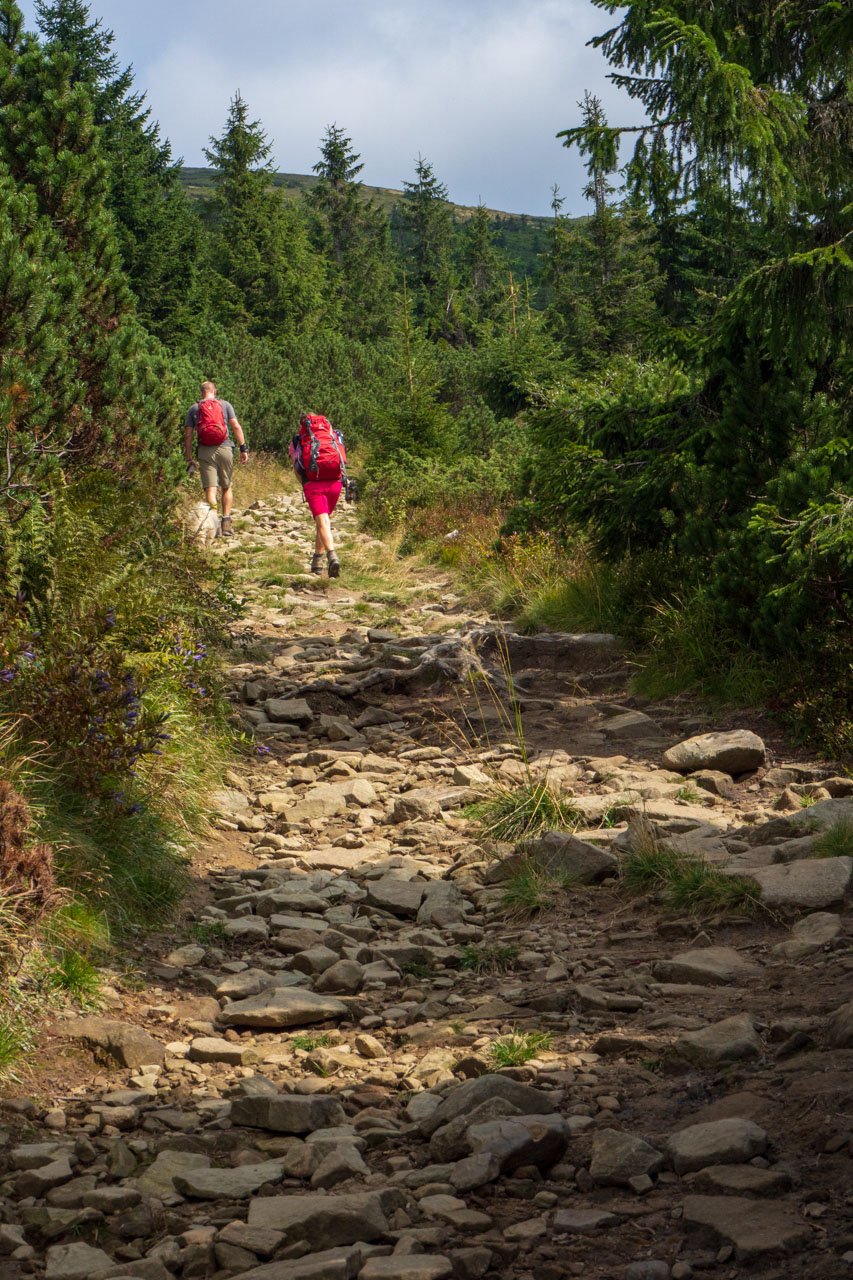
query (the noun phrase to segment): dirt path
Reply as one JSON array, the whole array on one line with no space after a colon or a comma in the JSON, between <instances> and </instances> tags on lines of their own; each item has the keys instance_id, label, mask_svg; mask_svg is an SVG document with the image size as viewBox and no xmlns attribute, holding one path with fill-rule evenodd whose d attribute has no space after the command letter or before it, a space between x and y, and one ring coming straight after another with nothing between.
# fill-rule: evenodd
<instances>
[{"instance_id":1,"label":"dirt path","mask_svg":"<svg viewBox=\"0 0 853 1280\"><path fill-rule=\"evenodd\" d=\"M467 613L448 576L397 566L344 515L340 582L303 578L307 521L300 503L287 497L254 506L227 552L248 590L252 614L237 629L229 679L236 711L256 736L259 755L224 778L218 832L197 858L197 886L182 925L138 952L133 982L117 977L106 1011L63 1021L31 1075L35 1098L6 1099L0 1153L0 1278L46 1273L47 1280L244 1276L245 1280L477 1280L684 1280L692 1276L833 1279L853 1273L853 1009L849 999L852 784L809 760L788 761L771 725L727 720L724 729L761 731L769 756L741 733L662 767L663 751L718 726L684 700L651 705L626 693L627 671L612 637L511 637ZM751 875L768 912L668 910L654 890L630 897L615 871L669 847ZM546 775L583 819L583 829L534 846L534 873L505 846L491 847L464 806ZM530 766L524 765L507 682L510 667Z\"/></svg>"}]
</instances>

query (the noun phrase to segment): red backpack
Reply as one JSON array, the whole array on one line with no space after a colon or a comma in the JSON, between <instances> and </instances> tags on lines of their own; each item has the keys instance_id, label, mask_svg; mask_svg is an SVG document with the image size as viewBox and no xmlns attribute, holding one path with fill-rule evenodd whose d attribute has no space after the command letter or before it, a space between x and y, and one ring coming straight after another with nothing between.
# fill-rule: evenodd
<instances>
[{"instance_id":1,"label":"red backpack","mask_svg":"<svg viewBox=\"0 0 853 1280\"><path fill-rule=\"evenodd\" d=\"M206 399L198 403L197 436L199 445L210 446L216 446L222 444L227 439L228 433L225 412L221 402L217 399Z\"/></svg>"},{"instance_id":2,"label":"red backpack","mask_svg":"<svg viewBox=\"0 0 853 1280\"><path fill-rule=\"evenodd\" d=\"M346 453L342 433L335 429L323 415L306 415L302 418L299 431L293 442L297 469L303 482L307 480L336 481L346 477Z\"/></svg>"}]
</instances>

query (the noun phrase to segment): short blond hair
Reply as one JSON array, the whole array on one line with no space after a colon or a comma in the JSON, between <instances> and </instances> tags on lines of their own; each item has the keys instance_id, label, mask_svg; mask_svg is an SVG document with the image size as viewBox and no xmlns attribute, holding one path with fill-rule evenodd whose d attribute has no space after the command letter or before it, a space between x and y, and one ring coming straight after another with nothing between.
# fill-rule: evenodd
<instances>
[{"instance_id":1,"label":"short blond hair","mask_svg":"<svg viewBox=\"0 0 853 1280\"><path fill-rule=\"evenodd\" d=\"M216 385L211 381L204 381L201 385L201 393L206 396L209 393L216 394Z\"/></svg>"}]
</instances>

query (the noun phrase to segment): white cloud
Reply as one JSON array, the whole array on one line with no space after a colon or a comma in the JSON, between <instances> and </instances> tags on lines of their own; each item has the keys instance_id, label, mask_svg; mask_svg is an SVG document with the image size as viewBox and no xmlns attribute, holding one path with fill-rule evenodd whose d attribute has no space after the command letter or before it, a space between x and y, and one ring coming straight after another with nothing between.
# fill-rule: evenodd
<instances>
[{"instance_id":1,"label":"white cloud","mask_svg":"<svg viewBox=\"0 0 853 1280\"><path fill-rule=\"evenodd\" d=\"M584 173L578 157L562 148L554 134L578 120L577 102L587 88L600 95L614 122L637 122L637 108L618 96L606 79L607 63L585 43L612 20L586 0L431 0L298 0L186 0L148 0L144 5L123 0L92 0L91 11L115 31L118 56L132 63L163 130L187 164L202 164L207 137L221 133L232 94L238 88L273 140L275 161L284 171L308 172L318 157L318 145L327 123L345 126L364 162L363 180L393 188L412 176L415 156L426 156L457 202L547 214L551 187L556 180L567 197L566 211L582 212Z\"/></svg>"}]
</instances>

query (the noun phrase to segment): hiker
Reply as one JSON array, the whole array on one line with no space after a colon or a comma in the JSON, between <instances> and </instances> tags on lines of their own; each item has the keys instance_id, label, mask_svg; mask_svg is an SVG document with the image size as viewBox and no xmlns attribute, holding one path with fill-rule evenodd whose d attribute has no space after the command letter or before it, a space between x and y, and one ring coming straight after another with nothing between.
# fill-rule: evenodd
<instances>
[{"instance_id":1,"label":"hiker","mask_svg":"<svg viewBox=\"0 0 853 1280\"><path fill-rule=\"evenodd\" d=\"M302 416L299 432L293 437L289 450L295 471L303 487L303 496L309 507L316 526L315 546L310 568L311 574L322 575L324 555L327 562L328 576L334 578L340 577L340 562L335 550L330 518L336 506L347 480L345 447L342 433L333 427L323 415L308 411Z\"/></svg>"},{"instance_id":2,"label":"hiker","mask_svg":"<svg viewBox=\"0 0 853 1280\"><path fill-rule=\"evenodd\" d=\"M247 463L249 455L242 428L230 403L217 398L214 382L206 381L201 384L202 399L187 412L185 427L185 454L188 474L192 474L198 467L207 502L212 511L216 511L217 487L221 490L222 516L219 533L226 537L233 534L231 515L233 497L232 480L234 442L231 435L232 430L239 448L241 463ZM196 464L192 455L192 440L195 432L198 443Z\"/></svg>"}]
</instances>

